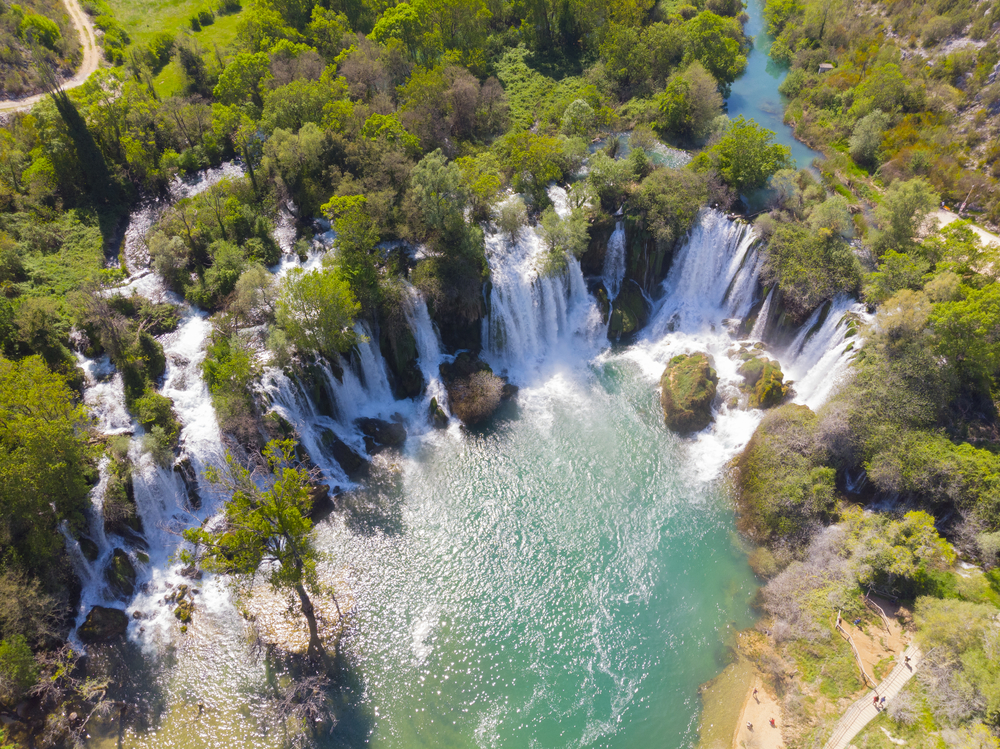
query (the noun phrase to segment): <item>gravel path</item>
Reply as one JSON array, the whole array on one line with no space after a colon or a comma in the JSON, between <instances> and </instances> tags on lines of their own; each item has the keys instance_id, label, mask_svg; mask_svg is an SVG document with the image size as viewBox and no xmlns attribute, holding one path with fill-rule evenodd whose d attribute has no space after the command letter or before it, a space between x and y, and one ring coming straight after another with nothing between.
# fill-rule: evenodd
<instances>
[{"instance_id":1,"label":"gravel path","mask_svg":"<svg viewBox=\"0 0 1000 749\"><path fill-rule=\"evenodd\" d=\"M85 82L94 71L99 67L101 59L101 51L97 43L94 27L89 17L83 10L78 0L63 0L73 24L79 35L81 46L83 50L83 60L77 72L69 79L62 82L62 89L70 89L78 86ZM20 99L11 99L0 101L0 113L5 113L30 109L35 104L47 95L43 93Z\"/></svg>"}]
</instances>

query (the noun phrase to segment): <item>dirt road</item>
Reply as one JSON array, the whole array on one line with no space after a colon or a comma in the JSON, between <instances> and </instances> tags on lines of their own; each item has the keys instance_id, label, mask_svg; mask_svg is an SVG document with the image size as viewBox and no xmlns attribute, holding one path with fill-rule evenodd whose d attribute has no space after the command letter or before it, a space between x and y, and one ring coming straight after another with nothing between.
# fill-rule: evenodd
<instances>
[{"instance_id":1,"label":"dirt road","mask_svg":"<svg viewBox=\"0 0 1000 749\"><path fill-rule=\"evenodd\" d=\"M63 0L72 22L78 33L83 53L83 60L77 72L69 79L62 82L63 89L69 89L81 85L99 67L101 58L101 51L97 43L95 31L92 22L80 5L79 0ZM5 113L29 109L36 103L42 99L46 94L38 94L29 97L0 101L0 113Z\"/></svg>"}]
</instances>

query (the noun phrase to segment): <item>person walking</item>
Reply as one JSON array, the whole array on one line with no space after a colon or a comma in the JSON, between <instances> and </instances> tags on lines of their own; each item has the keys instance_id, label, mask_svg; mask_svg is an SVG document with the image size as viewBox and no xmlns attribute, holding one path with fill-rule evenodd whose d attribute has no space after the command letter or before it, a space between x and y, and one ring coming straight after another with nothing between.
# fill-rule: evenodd
<instances>
[{"instance_id":1,"label":"person walking","mask_svg":"<svg viewBox=\"0 0 1000 749\"><path fill-rule=\"evenodd\" d=\"M873 697L873 704L877 711L879 708L879 697L876 693Z\"/></svg>"},{"instance_id":2,"label":"person walking","mask_svg":"<svg viewBox=\"0 0 1000 749\"><path fill-rule=\"evenodd\" d=\"M772 718L770 718L770 724L772 728L775 728L776 726L775 720L772 716Z\"/></svg>"},{"instance_id":3,"label":"person walking","mask_svg":"<svg viewBox=\"0 0 1000 749\"><path fill-rule=\"evenodd\" d=\"M758 689L755 687L753 691L752 695L755 701L759 702L758 695Z\"/></svg>"},{"instance_id":4,"label":"person walking","mask_svg":"<svg viewBox=\"0 0 1000 749\"><path fill-rule=\"evenodd\" d=\"M747 721L747 728L752 731L753 730L753 726L752 722Z\"/></svg>"}]
</instances>

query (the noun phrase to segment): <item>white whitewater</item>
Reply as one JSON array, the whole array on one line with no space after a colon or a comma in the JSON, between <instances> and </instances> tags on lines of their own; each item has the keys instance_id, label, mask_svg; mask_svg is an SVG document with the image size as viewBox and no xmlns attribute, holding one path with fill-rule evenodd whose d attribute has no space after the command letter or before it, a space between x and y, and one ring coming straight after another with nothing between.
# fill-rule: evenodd
<instances>
[{"instance_id":1,"label":"white whitewater","mask_svg":"<svg viewBox=\"0 0 1000 749\"><path fill-rule=\"evenodd\" d=\"M730 220L721 212L706 209L702 211L686 242L678 253L662 286L663 297L651 320L646 338L657 339L674 330L695 330L723 325L732 320L742 320L752 308L758 283L759 257L755 247L756 237L752 229L744 223Z\"/></svg>"},{"instance_id":2,"label":"white whitewater","mask_svg":"<svg viewBox=\"0 0 1000 749\"><path fill-rule=\"evenodd\" d=\"M412 286L407 285L404 311L415 340L418 354L418 365L422 373L426 389L423 403L429 407L431 398L436 399L437 405L448 414L448 399L447 392L440 377L440 366L443 360L440 340L431 320L425 300Z\"/></svg>"},{"instance_id":3,"label":"white whitewater","mask_svg":"<svg viewBox=\"0 0 1000 749\"><path fill-rule=\"evenodd\" d=\"M763 340L767 329L768 320L772 303L776 288L776 286L769 291L764 302L759 311L752 330L750 334L751 338L757 340Z\"/></svg>"},{"instance_id":4,"label":"white whitewater","mask_svg":"<svg viewBox=\"0 0 1000 749\"><path fill-rule=\"evenodd\" d=\"M719 380L714 422L691 440L689 469L700 479L716 479L725 464L745 446L763 415L761 411L729 406L729 402L746 403L739 386L744 382L738 371L741 361L733 356L738 350L738 328L756 302L761 260L752 228L715 210L704 210L678 254L662 286L662 297L641 340L622 352L605 355L605 360L629 360L638 364L652 383L658 382L667 363L674 355L704 352L712 356ZM780 362L787 379L795 380L795 401L817 409L827 399L846 370L852 355L845 315L860 312L861 307L845 296L833 301L823 324L817 328L820 309L804 324L790 346L782 352L765 352ZM759 341L764 335L772 297L769 293L748 341Z\"/></svg>"},{"instance_id":5,"label":"white whitewater","mask_svg":"<svg viewBox=\"0 0 1000 749\"><path fill-rule=\"evenodd\" d=\"M713 356L720 379L720 396L714 425L691 438L668 438L667 448L681 451L680 472L705 481L717 480L726 462L746 444L763 413L727 405L739 392L738 360L732 357L738 324L757 302L759 261L753 230L714 211L704 211L661 287L651 323L637 344L611 351L598 309L575 258L559 274L541 276L545 250L535 230L524 229L515 243L491 233L485 241L493 279L488 318L483 321L484 359L522 387L521 406L531 427L549 442L566 438L545 411L560 392L592 410L608 408L602 383L603 367L626 367L638 373L639 412L659 430L655 389L666 362L679 352L706 351ZM152 746L173 743L192 699L204 694L211 709L238 714L226 736L254 734L238 745L269 746L245 719L245 692L266 681L259 660L248 655L241 645L243 628L221 579L209 575L202 585L191 633L182 641L171 605L163 601L169 587L184 582L175 554L181 529L197 525L218 511L221 500L204 479L205 468L218 462L226 451L201 369L211 324L204 312L184 304L179 330L160 338L169 364L159 391L173 399L182 427L179 450L198 474L201 509L190 508L185 483L172 467L158 467L142 450L143 430L123 412L120 382L107 361L83 361L88 383L86 397L105 433L132 434L135 494L148 545L148 563L130 540L105 535L100 513L108 480L107 462L101 465L101 481L90 494L95 509L90 534L101 550L96 562L88 562L71 536L66 539L85 585L78 623L94 603L121 607L104 585L104 568L114 548L125 548L137 569L140 588L125 609L145 614L130 624L129 637L162 654L174 645L181 656L162 681L173 685L168 704L178 712L162 722L162 735L151 733ZM357 332L366 338L342 361L340 379L326 363L317 364L334 413L323 414L307 389L276 367L266 368L261 387L272 408L292 424L326 484L347 489L351 483L323 440L328 430L363 455L365 444L354 422L359 417L402 418L411 436L428 432L424 440L412 440L399 464L404 482L414 451L446 445L458 455L469 445L456 427L439 440L427 426L427 404L432 396L445 408L447 400L437 369L447 359L422 297L408 288L405 313L417 345L418 363L428 389L416 402L394 400L376 332L359 324ZM797 385L797 399L815 408L826 399L851 359L844 317L859 310L850 299L836 299L825 313L818 310L785 351L774 354ZM366 575L386 561L410 554L430 561L425 577L401 575L401 599L456 571L445 562L468 553L454 537L442 546L420 546L412 536L379 531L369 537L349 536L351 575ZM427 611L416 623L391 618L405 607L396 599L375 626L365 621L364 596L372 591L359 588L359 628L412 632L412 648L418 659L429 660L441 645L437 638L442 615L418 594ZM405 524L435 525L454 510L432 496L423 504L406 508ZM634 554L608 570L640 565L661 542L662 517L657 516ZM158 299L165 293L155 272L139 273L128 288ZM280 274L292 267L316 267L326 247L316 246L305 263L290 255L274 272ZM615 699L627 702L636 689L625 676L612 687ZM472 478L449 469L440 480L474 486ZM550 571L532 560L530 572L551 579ZM210 669L186 668L193 661L212 664ZM592 669L610 675L616 668L599 664ZM617 480L609 474L593 477L598 484ZM482 538L504 539L493 527ZM606 411L596 411L595 423L606 419ZM339 519L323 528L342 527L346 521ZM566 521L553 516L553 529ZM461 467L458 456L448 466Z\"/></svg>"},{"instance_id":6,"label":"white whitewater","mask_svg":"<svg viewBox=\"0 0 1000 749\"><path fill-rule=\"evenodd\" d=\"M807 405L815 410L825 402L841 382L846 374L860 339L846 336L849 319L853 317L866 322L870 318L864 305L846 295L840 295L832 301L816 310L802 326L798 334L779 359L787 362L786 377L794 382L795 402Z\"/></svg>"},{"instance_id":7,"label":"white whitewater","mask_svg":"<svg viewBox=\"0 0 1000 749\"><path fill-rule=\"evenodd\" d=\"M483 356L496 372L505 374L518 383L524 381L544 362L558 361L562 352L571 349L575 351L573 358L578 359L581 351L593 351L597 345L606 345L596 304L587 289L579 263L575 258L568 258L566 269L558 274L546 276L541 274L545 249L537 232L530 227L521 231L515 243L498 234L487 234L486 245L492 281L489 315L483 321Z\"/></svg>"},{"instance_id":8,"label":"white whitewater","mask_svg":"<svg viewBox=\"0 0 1000 749\"><path fill-rule=\"evenodd\" d=\"M603 281L610 301L614 300L620 292L626 271L625 232L623 222L619 221L608 242L603 269Z\"/></svg>"}]
</instances>

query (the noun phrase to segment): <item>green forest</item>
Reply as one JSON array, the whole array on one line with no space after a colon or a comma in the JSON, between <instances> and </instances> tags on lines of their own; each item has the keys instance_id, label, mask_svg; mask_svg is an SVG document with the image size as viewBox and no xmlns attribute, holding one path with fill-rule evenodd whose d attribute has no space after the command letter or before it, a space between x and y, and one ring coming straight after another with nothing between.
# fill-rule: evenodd
<instances>
[{"instance_id":1,"label":"green forest","mask_svg":"<svg viewBox=\"0 0 1000 749\"><path fill-rule=\"evenodd\" d=\"M854 352L848 376L816 412L797 403L777 364L742 352L751 405L767 411L729 473L740 530L753 546L749 560L761 583L758 630L776 633L756 663L785 705L787 746L820 746L842 701L864 689L824 616L833 600L849 619L875 620L858 598L871 589L891 597L911 613L906 625L932 662L881 721L921 746L1000 747L1000 415L1000 294L997 247L976 232L1000 224L999 3L963 1L768 0L764 5L770 59L783 70L784 119L824 160L794 165L788 146L752 119L728 117L724 103L754 47L739 0L585 2L561 0L221 0L216 4L87 0L82 7L97 30L104 63L82 86L56 86L81 60L81 46L61 2L28 0L0 7L0 96L47 92L31 109L7 113L0 131L0 564L0 715L0 746L77 747L103 722L147 719L130 701L125 655L83 655L73 642L110 642L129 625L125 612L89 616L76 634L81 587L70 547L95 562L91 492L102 486L101 528L124 538L144 538L133 482L140 458L188 477L178 406L162 390L168 362L161 339L177 331L189 309L203 310L211 327L201 367L229 459L201 480L227 496L221 529L207 522L184 531L183 565L233 577L237 590L259 579L290 599L309 624L309 652L295 664L304 681L332 668L313 613L321 556L311 539L318 507L329 492L295 428L259 394L266 365L300 382L324 415L335 416L322 368L334 373L370 342L383 356L395 398L418 400L428 386L409 321L411 287L420 295L451 361L440 368L448 404L432 399L424 420L446 427L451 413L473 434L516 396L517 386L485 361L484 323L490 317L488 235L515 239L534 226L544 247L538 278L563 278L571 262L596 279L617 224L625 229L625 268L621 293L592 288L613 348L636 340L690 231L710 206L752 226L761 255L759 300L771 299L772 334L780 340L846 293L867 307L847 322ZM84 401L84 361L105 356L121 378L124 409L144 433L138 453L125 433L103 433ZM125 250L128 216L154 200L163 203L138 245L169 294L153 300L127 284L143 276ZM707 359L681 384L703 400L686 424L708 424L717 389ZM308 736L319 709L304 689L286 693L284 718ZM329 430L324 444L351 477L365 476L368 459ZM104 574L129 599L138 576L129 555L116 551ZM366 446L399 447L399 423L362 424ZM234 161L240 168L178 200L176 186ZM317 219L334 232L333 250L312 262ZM182 590L170 603L186 633L194 605ZM946 205L961 219L939 229L934 212ZM554 206L550 186L565 186L568 206ZM276 232L285 222L295 237L283 247ZM761 310L760 303L740 330L746 338Z\"/></svg>"}]
</instances>

